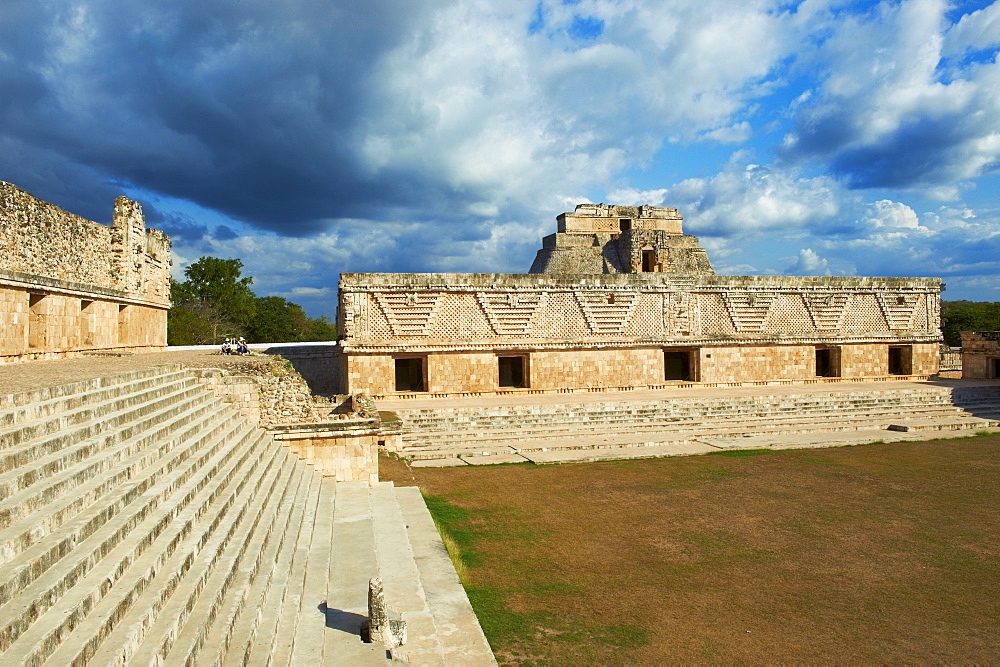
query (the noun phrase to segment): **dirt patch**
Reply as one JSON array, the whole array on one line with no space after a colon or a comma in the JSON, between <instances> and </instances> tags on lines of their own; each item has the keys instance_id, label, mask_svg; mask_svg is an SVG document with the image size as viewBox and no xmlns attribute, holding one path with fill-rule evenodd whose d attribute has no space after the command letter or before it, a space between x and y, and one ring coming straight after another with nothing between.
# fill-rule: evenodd
<instances>
[{"instance_id":1,"label":"dirt patch","mask_svg":"<svg viewBox=\"0 0 1000 667\"><path fill-rule=\"evenodd\" d=\"M508 663L807 662L997 662L1000 649L1000 437L865 446L551 466L513 466L410 469L404 462L381 460L382 478L412 484L462 511L451 524L466 549L467 590L500 661Z\"/></svg>"}]
</instances>

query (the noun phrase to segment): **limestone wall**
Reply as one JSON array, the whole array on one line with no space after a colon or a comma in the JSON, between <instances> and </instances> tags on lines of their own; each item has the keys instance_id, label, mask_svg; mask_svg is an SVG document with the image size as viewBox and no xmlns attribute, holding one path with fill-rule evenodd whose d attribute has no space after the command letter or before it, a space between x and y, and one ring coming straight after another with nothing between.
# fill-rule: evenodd
<instances>
[{"instance_id":1,"label":"limestone wall","mask_svg":"<svg viewBox=\"0 0 1000 667\"><path fill-rule=\"evenodd\" d=\"M338 314L347 391L382 395L420 391L442 393L507 391L500 376L500 356L522 356L525 390L655 386L671 380L691 378L701 382L740 383L773 380L812 380L819 374L847 378L934 374L938 365L940 280L929 278L847 278L747 276L675 276L656 274L565 276L529 274L343 274ZM400 386L395 376L403 359L420 359L421 386L417 390ZM680 350L688 375L672 378L663 355ZM820 369L821 356L831 368Z\"/></svg>"},{"instance_id":2,"label":"limestone wall","mask_svg":"<svg viewBox=\"0 0 1000 667\"><path fill-rule=\"evenodd\" d=\"M962 378L967 379L991 379L1000 378L1000 336L1000 332L961 332L962 346Z\"/></svg>"},{"instance_id":3,"label":"limestone wall","mask_svg":"<svg viewBox=\"0 0 1000 667\"><path fill-rule=\"evenodd\" d=\"M115 202L112 225L105 226L73 214L41 200L8 183L0 183L0 362L66 356L93 350L148 349L166 345L166 313L169 306L170 241L161 231L147 229L138 203L121 197Z\"/></svg>"},{"instance_id":4,"label":"limestone wall","mask_svg":"<svg viewBox=\"0 0 1000 667\"><path fill-rule=\"evenodd\" d=\"M381 347L395 351L492 349L498 345L508 348L577 347L582 342L633 347L637 341L671 344L711 344L734 339L749 344L844 342L939 342L941 280L933 278L847 278L759 276L712 276L682 277L659 274L556 276L540 274L342 274L338 320L346 349Z\"/></svg>"},{"instance_id":5,"label":"limestone wall","mask_svg":"<svg viewBox=\"0 0 1000 667\"><path fill-rule=\"evenodd\" d=\"M298 373L306 380L311 391L316 394L328 394L337 393L340 389L337 380L339 370L337 357L339 350L335 345L327 344L306 344L291 346L276 346L266 349L266 353L280 356L290 362Z\"/></svg>"}]
</instances>

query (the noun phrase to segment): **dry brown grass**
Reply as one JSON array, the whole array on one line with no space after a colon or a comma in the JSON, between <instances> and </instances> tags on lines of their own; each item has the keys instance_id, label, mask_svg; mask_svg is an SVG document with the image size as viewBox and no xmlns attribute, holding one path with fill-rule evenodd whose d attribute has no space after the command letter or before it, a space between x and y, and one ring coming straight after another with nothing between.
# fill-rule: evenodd
<instances>
[{"instance_id":1,"label":"dry brown grass","mask_svg":"<svg viewBox=\"0 0 1000 667\"><path fill-rule=\"evenodd\" d=\"M449 512L443 520L465 553L469 593L499 660L510 663L842 662L990 663L1000 661L1000 437L974 439L651 460L548 466L502 466L412 470L401 462L382 459L383 479L419 486Z\"/></svg>"}]
</instances>

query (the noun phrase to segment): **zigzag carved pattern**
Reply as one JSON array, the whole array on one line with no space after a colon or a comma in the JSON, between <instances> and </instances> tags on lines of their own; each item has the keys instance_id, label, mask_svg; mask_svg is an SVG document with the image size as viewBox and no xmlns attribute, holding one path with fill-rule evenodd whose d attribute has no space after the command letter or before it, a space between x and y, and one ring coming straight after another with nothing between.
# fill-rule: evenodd
<instances>
[{"instance_id":1,"label":"zigzag carved pattern","mask_svg":"<svg viewBox=\"0 0 1000 667\"><path fill-rule=\"evenodd\" d=\"M494 332L499 335L505 335L526 334L530 330L533 317L546 303L545 293L519 293L515 292L499 293L480 293L475 294Z\"/></svg>"},{"instance_id":2,"label":"zigzag carved pattern","mask_svg":"<svg viewBox=\"0 0 1000 667\"><path fill-rule=\"evenodd\" d=\"M846 308L848 297L844 294L803 294L803 299L816 330L834 330L840 328L842 318Z\"/></svg>"},{"instance_id":3,"label":"zigzag carved pattern","mask_svg":"<svg viewBox=\"0 0 1000 667\"><path fill-rule=\"evenodd\" d=\"M722 297L734 326L737 331L758 331L762 330L772 305L777 297L775 293L729 293L723 292Z\"/></svg>"},{"instance_id":4,"label":"zigzag carved pattern","mask_svg":"<svg viewBox=\"0 0 1000 667\"><path fill-rule=\"evenodd\" d=\"M891 294L876 293L876 297L890 330L903 330L911 328L911 321L918 302L921 297L917 294Z\"/></svg>"},{"instance_id":5,"label":"zigzag carved pattern","mask_svg":"<svg viewBox=\"0 0 1000 667\"><path fill-rule=\"evenodd\" d=\"M432 316L441 294L416 292L406 293L375 293L375 298L387 319L393 335L402 336L418 336L427 335L427 330L432 321Z\"/></svg>"},{"instance_id":6,"label":"zigzag carved pattern","mask_svg":"<svg viewBox=\"0 0 1000 667\"><path fill-rule=\"evenodd\" d=\"M626 322L634 310L639 300L639 294L635 292L586 292L573 292L583 314L588 326L593 333L621 333L624 329Z\"/></svg>"}]
</instances>

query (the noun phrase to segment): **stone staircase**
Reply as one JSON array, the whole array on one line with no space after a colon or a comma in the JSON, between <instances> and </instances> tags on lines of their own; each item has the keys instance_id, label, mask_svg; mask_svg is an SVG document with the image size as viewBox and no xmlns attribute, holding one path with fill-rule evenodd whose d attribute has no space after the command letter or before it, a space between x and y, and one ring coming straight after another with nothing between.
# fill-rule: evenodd
<instances>
[{"instance_id":1,"label":"stone staircase","mask_svg":"<svg viewBox=\"0 0 1000 667\"><path fill-rule=\"evenodd\" d=\"M786 392L770 394L757 390L722 396L664 394L656 398L635 399L623 394L598 400L554 401L462 406L456 402L441 401L441 407L407 407L404 401L379 406L394 411L399 418L399 453L422 465L437 465L444 461L482 463L528 461L542 462L604 458L629 458L695 453L717 449L781 445L799 440L810 445L826 439L832 444L848 442L856 434L860 441L903 439L902 433L925 431L976 431L1000 426L1000 386L944 387L914 383L904 388L851 390ZM559 457L550 453L567 452Z\"/></svg>"},{"instance_id":2,"label":"stone staircase","mask_svg":"<svg viewBox=\"0 0 1000 667\"><path fill-rule=\"evenodd\" d=\"M337 483L320 475L177 366L165 366L0 398L0 653L5 664L387 664L494 664L492 655L417 488L396 488L391 484ZM383 646L362 643L358 631L367 614L368 579L382 576L388 602L408 623L409 641L390 656Z\"/></svg>"}]
</instances>

